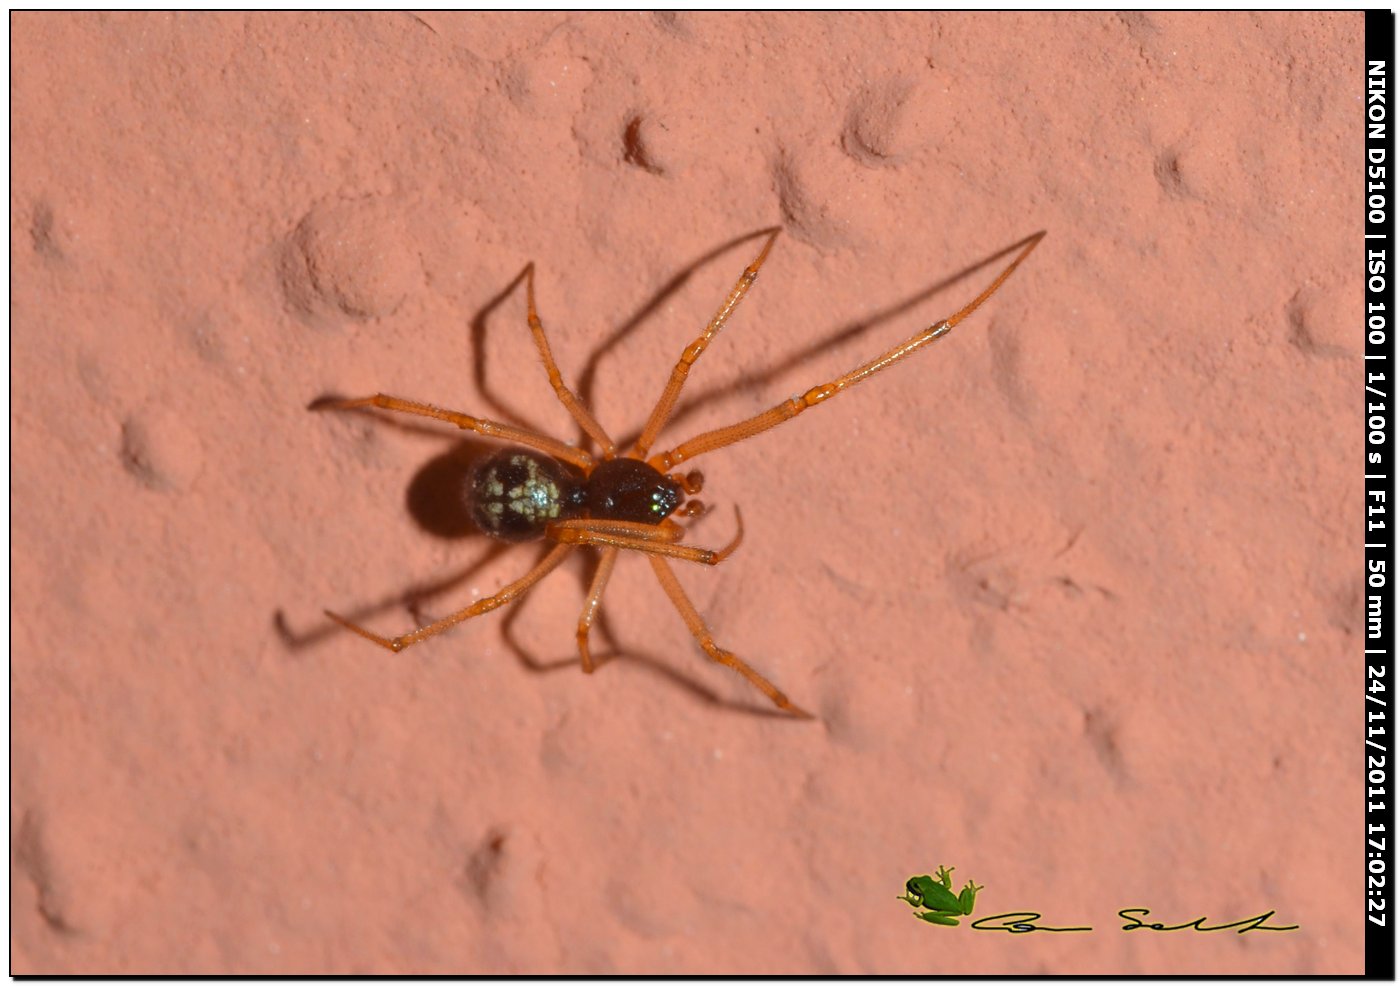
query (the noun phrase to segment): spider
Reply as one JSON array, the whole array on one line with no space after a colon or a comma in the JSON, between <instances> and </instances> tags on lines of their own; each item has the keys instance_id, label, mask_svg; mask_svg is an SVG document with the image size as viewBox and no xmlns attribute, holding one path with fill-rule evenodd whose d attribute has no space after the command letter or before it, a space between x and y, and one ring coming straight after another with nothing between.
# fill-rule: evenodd
<instances>
[{"instance_id":1,"label":"spider","mask_svg":"<svg viewBox=\"0 0 1400 986\"><path fill-rule=\"evenodd\" d=\"M719 646L673 572L670 559L717 566L735 551L743 537L742 517L736 506L736 534L726 546L715 551L682 543L686 530L670 517L696 517L708 509L693 497L703 489L701 472L671 473L680 464L770 430L940 339L991 297L1045 236L1042 230L1008 249L1020 251L987 288L955 314L922 330L895 347L834 380L812 388L746 420L701 434L661 453L649 453L671 415L691 369L751 288L781 229L773 227L757 257L749 264L703 332L685 348L633 448L624 454L561 377L536 308L533 261L525 269L528 323L555 395L599 449L598 456L531 430L381 393L358 399L318 401L316 409L376 408L437 419L511 446L492 454L475 469L467 495L473 519L485 534L509 541L550 540L556 545L526 574L495 593L445 617L397 637L382 637L328 610L326 615L341 626L395 653L463 622L515 601L558 566L578 546L600 547L600 560L578 622L576 636L583 672L594 671L588 636L620 550L645 553L661 585L702 650L712 660L739 673L778 708L800 718L812 717L740 657Z\"/></svg>"}]
</instances>

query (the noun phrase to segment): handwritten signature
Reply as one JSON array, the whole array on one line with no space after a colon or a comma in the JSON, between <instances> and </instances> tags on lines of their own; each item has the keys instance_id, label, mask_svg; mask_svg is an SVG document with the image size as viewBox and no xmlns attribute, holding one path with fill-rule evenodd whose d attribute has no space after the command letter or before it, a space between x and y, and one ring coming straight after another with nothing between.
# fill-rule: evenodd
<instances>
[{"instance_id":1,"label":"handwritten signature","mask_svg":"<svg viewBox=\"0 0 1400 986\"><path fill-rule=\"evenodd\" d=\"M1191 930L1208 933L1235 929L1238 935L1251 931L1289 931L1298 929L1299 925L1281 926L1270 926L1264 923L1276 914L1273 910L1225 924L1209 925L1205 916L1176 925L1140 920L1151 913L1149 908L1125 908L1116 913L1129 923L1122 926L1122 931L1147 930L1161 932ZM1035 932L1087 932L1095 929L1085 926L1068 926L1064 927L1036 924L1043 916L1040 912L1022 911L999 914L977 919L970 924L973 930L1000 931L1012 934L1023 934Z\"/></svg>"}]
</instances>

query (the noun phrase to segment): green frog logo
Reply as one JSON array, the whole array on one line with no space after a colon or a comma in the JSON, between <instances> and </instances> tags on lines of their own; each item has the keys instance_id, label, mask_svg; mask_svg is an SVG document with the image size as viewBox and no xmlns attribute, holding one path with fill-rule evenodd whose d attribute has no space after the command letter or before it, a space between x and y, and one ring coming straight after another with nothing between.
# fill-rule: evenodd
<instances>
[{"instance_id":1,"label":"green frog logo","mask_svg":"<svg viewBox=\"0 0 1400 986\"><path fill-rule=\"evenodd\" d=\"M959 924L958 918L971 915L977 892L984 888L969 880L959 894L953 895L952 869L939 866L936 878L925 875L911 877L906 883L906 894L897 897L916 909L916 917L927 922L940 925L955 926Z\"/></svg>"}]
</instances>

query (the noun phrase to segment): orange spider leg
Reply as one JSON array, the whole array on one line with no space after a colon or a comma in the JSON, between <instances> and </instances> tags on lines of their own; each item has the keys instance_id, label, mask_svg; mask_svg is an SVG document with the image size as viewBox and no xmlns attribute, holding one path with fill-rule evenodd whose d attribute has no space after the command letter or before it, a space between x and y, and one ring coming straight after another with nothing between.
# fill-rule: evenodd
<instances>
[{"instance_id":1,"label":"orange spider leg","mask_svg":"<svg viewBox=\"0 0 1400 986\"><path fill-rule=\"evenodd\" d=\"M615 547L606 547L601 550L598 566L592 582L589 594L579 618L577 633L577 640L583 671L591 674L594 669L588 642L590 630L601 601L602 596L619 554L620 549Z\"/></svg>"},{"instance_id":2,"label":"orange spider leg","mask_svg":"<svg viewBox=\"0 0 1400 986\"><path fill-rule=\"evenodd\" d=\"M666 452L651 457L647 462L661 472L667 472L681 462L747 439L775 427L916 352L926 345L944 336L991 297L1044 237L1045 231L1041 231L1009 249L1022 247L1021 252L981 294L951 317L931 325L894 348L831 382L812 388L800 397L794 397L765 412L739 423L701 434Z\"/></svg>"},{"instance_id":3,"label":"orange spider leg","mask_svg":"<svg viewBox=\"0 0 1400 986\"><path fill-rule=\"evenodd\" d=\"M555 362L541 321L537 314L534 285L534 262L526 266L527 306L527 319L537 347L543 360L550 382L558 398L582 429L597 442L605 459L613 459L616 454L616 445L591 413L565 384Z\"/></svg>"},{"instance_id":4,"label":"orange spider leg","mask_svg":"<svg viewBox=\"0 0 1400 986\"><path fill-rule=\"evenodd\" d=\"M591 545L622 548L709 565L718 565L733 553L742 542L743 534L742 520L736 507L738 530L729 544L718 551L673 543L675 539L671 533L652 525L640 524L634 526L643 530L618 532L625 524L629 529L633 526L630 522L585 520L551 524L546 531L546 536L562 544L573 545ZM677 525L676 530L683 532Z\"/></svg>"},{"instance_id":5,"label":"orange spider leg","mask_svg":"<svg viewBox=\"0 0 1400 986\"><path fill-rule=\"evenodd\" d=\"M717 646L708 628L683 590L678 580L664 558L653 555L649 560L662 587L677 609L692 635L707 655L714 661L738 672L763 693L779 708L799 718L814 718L809 713L792 703L785 694L736 655Z\"/></svg>"},{"instance_id":6,"label":"orange spider leg","mask_svg":"<svg viewBox=\"0 0 1400 986\"><path fill-rule=\"evenodd\" d=\"M557 440L519 427L479 418L460 412L440 408L430 404L389 396L381 393L363 398L329 401L315 405L316 409L350 409L371 407L432 418L450 423L488 438L524 445L538 449L554 457L566 460L586 471L591 470L594 460L588 453Z\"/></svg>"},{"instance_id":7,"label":"orange spider leg","mask_svg":"<svg viewBox=\"0 0 1400 986\"><path fill-rule=\"evenodd\" d=\"M685 529L668 518L659 525L641 522L625 521L602 518L577 518L550 523L549 528L560 530L581 530L591 533L614 535L653 542L676 543L685 536ZM563 540L576 535L567 535Z\"/></svg>"},{"instance_id":8,"label":"orange spider leg","mask_svg":"<svg viewBox=\"0 0 1400 986\"><path fill-rule=\"evenodd\" d=\"M674 368L667 384L636 443L634 455L643 459L671 414L692 366L722 328L751 287L781 230L774 228L756 259L747 267L722 305L701 335L686 348Z\"/></svg>"},{"instance_id":9,"label":"orange spider leg","mask_svg":"<svg viewBox=\"0 0 1400 986\"><path fill-rule=\"evenodd\" d=\"M396 653L415 643L435 635L464 621L512 602L559 565L571 550L571 545L561 544L555 547L524 577L506 586L493 595L482 599L449 616L404 635L392 638L379 636L332 612L325 611L326 616L355 633Z\"/></svg>"}]
</instances>

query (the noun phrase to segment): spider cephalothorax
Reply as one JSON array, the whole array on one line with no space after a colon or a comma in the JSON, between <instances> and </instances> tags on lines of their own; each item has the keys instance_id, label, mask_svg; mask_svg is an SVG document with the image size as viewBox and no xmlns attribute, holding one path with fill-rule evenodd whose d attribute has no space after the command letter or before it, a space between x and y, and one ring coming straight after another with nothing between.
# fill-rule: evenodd
<instances>
[{"instance_id":1,"label":"spider cephalothorax","mask_svg":"<svg viewBox=\"0 0 1400 986\"><path fill-rule=\"evenodd\" d=\"M330 612L326 615L356 633L394 652L515 600L559 565L575 546L588 545L600 548L599 563L578 625L577 640L584 671L594 670L588 647L588 634L620 549L646 553L660 583L707 657L740 673L778 707L801 717L808 715L738 656L718 646L668 564L667 558L716 565L729 556L741 541L742 529L726 547L714 551L680 543L686 532L671 516L696 517L705 510L699 501L684 499L701 491L700 473L666 474L677 464L770 430L941 338L990 298L1044 236L1042 231L997 255L1019 250L1017 256L979 296L950 317L929 326L891 350L832 381L810 389L744 421L699 435L660 454L648 453L670 417L692 366L718 333L754 282L779 232L773 229L759 255L747 268L703 333L685 348L634 447L625 456L572 391L563 383L536 311L532 263L525 271L528 323L556 396L600 449L600 456L526 429L383 394L351 400L317 402L316 408L379 408L438 419L489 438L517 444L483 461L467 490L474 519L486 533L514 542L544 537L556 545L529 573L497 592L435 622L398 637L385 638Z\"/></svg>"},{"instance_id":2,"label":"spider cephalothorax","mask_svg":"<svg viewBox=\"0 0 1400 986\"><path fill-rule=\"evenodd\" d=\"M587 487L587 509L590 517L642 523L659 524L674 513L684 498L684 491L679 483L642 460L627 458L619 458L600 462L589 476Z\"/></svg>"}]
</instances>

